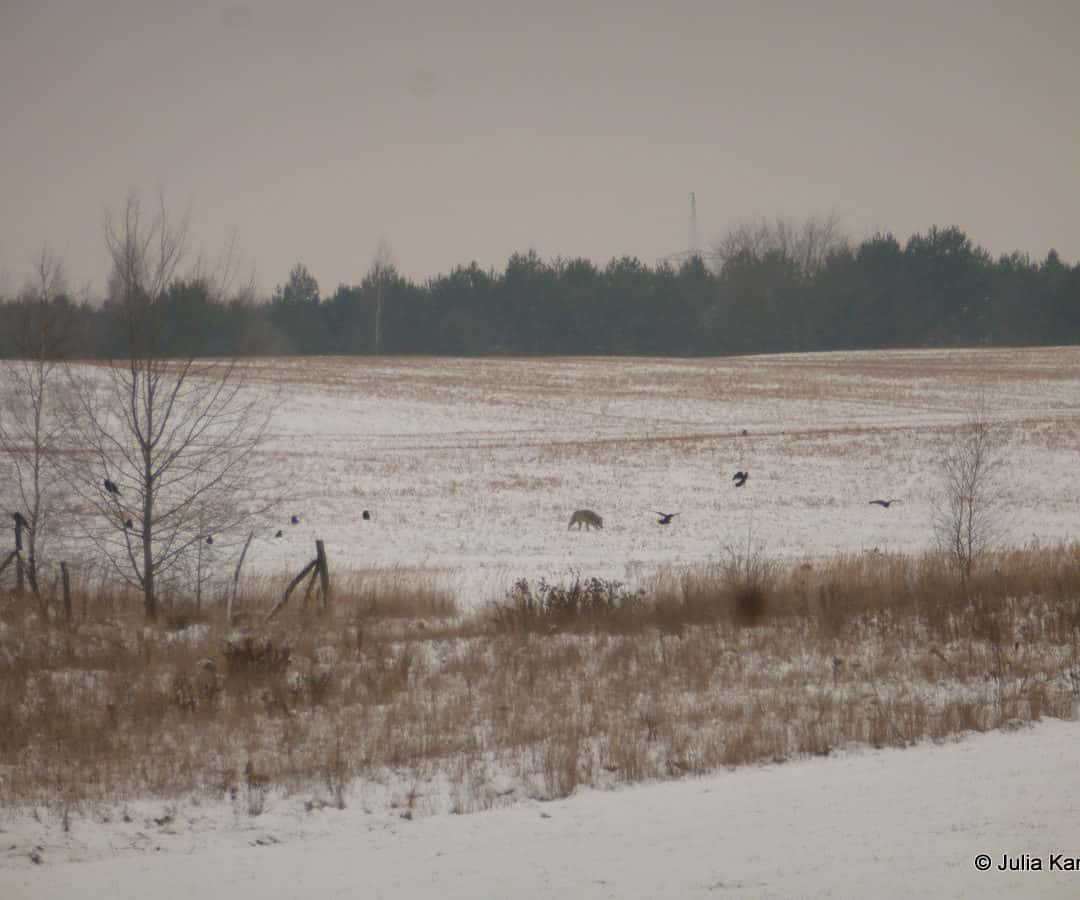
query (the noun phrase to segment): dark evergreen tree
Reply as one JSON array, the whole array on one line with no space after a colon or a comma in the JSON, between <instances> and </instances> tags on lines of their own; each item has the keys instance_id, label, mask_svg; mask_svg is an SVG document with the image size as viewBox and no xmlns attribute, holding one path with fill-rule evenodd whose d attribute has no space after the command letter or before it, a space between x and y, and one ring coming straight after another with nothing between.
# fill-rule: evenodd
<instances>
[{"instance_id":1,"label":"dark evergreen tree","mask_svg":"<svg viewBox=\"0 0 1080 900\"><path fill-rule=\"evenodd\" d=\"M270 321L279 335L284 336L294 352L302 354L326 353L329 349L328 335L319 309L320 299L318 283L301 262L291 270L287 283L276 287L270 303Z\"/></svg>"}]
</instances>

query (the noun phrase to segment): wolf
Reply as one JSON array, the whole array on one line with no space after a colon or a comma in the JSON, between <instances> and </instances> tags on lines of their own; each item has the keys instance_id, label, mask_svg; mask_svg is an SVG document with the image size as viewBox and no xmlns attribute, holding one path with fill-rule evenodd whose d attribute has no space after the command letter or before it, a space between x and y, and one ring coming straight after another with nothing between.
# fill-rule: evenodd
<instances>
[{"instance_id":1,"label":"wolf","mask_svg":"<svg viewBox=\"0 0 1080 900\"><path fill-rule=\"evenodd\" d=\"M592 510L582 509L574 512L571 517L567 530L570 530L576 523L579 531L583 523L586 527L586 530L591 530L592 526L602 530L603 526L603 519Z\"/></svg>"}]
</instances>

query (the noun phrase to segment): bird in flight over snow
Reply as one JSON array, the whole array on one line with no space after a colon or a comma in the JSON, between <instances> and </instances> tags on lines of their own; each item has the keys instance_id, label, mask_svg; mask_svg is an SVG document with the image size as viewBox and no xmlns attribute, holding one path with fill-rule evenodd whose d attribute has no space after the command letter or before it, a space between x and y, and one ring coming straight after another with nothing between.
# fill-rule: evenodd
<instances>
[{"instance_id":1,"label":"bird in flight over snow","mask_svg":"<svg viewBox=\"0 0 1080 900\"><path fill-rule=\"evenodd\" d=\"M678 515L680 513L674 513L670 514L656 511L656 515L660 517L658 524L662 525L666 525L670 523L673 517Z\"/></svg>"},{"instance_id":2,"label":"bird in flight over snow","mask_svg":"<svg viewBox=\"0 0 1080 900\"><path fill-rule=\"evenodd\" d=\"M740 488L745 485L749 477L748 472L740 470L736 472L732 479L735 483L736 488Z\"/></svg>"},{"instance_id":3,"label":"bird in flight over snow","mask_svg":"<svg viewBox=\"0 0 1080 900\"><path fill-rule=\"evenodd\" d=\"M880 499L876 499L869 501L869 505L877 505L883 508L889 508L891 504L901 502L897 499L890 499L886 500Z\"/></svg>"}]
</instances>

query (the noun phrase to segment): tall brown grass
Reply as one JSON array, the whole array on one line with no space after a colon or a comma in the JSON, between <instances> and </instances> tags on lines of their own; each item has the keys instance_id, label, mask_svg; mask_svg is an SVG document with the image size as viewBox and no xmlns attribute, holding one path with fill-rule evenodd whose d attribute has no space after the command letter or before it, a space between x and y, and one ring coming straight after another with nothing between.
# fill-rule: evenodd
<instances>
[{"instance_id":1,"label":"tall brown grass","mask_svg":"<svg viewBox=\"0 0 1080 900\"><path fill-rule=\"evenodd\" d=\"M962 589L941 557L860 556L782 567L761 558L736 558L715 566L666 573L639 589L585 577L560 584L519 582L502 602L462 614L438 585L401 586L365 572L342 580L330 613L292 605L270 627L260 624L277 591L241 598L247 620L230 629L216 605L195 614L179 603L153 628L142 623L138 598L98 593L78 597L71 626L44 624L29 601L8 599L0 604L0 801L5 807L40 804L65 813L145 797L229 797L243 814L259 814L276 796L303 793L311 804L345 805L355 783L413 786L388 800L409 812L445 808L466 812L526 797L565 796L577 787L664 778L863 745L893 746L1072 713L1080 697L1080 551L1073 545L1002 552Z\"/></svg>"}]
</instances>

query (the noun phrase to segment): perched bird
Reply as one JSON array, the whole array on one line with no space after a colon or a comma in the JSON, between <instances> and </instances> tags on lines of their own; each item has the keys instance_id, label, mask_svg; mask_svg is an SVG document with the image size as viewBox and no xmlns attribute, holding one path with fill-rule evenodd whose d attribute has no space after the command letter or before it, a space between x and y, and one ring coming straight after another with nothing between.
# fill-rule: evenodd
<instances>
[{"instance_id":1,"label":"perched bird","mask_svg":"<svg viewBox=\"0 0 1080 900\"><path fill-rule=\"evenodd\" d=\"M129 517L124 524L125 529L129 530L133 529L133 520Z\"/></svg>"},{"instance_id":2,"label":"perched bird","mask_svg":"<svg viewBox=\"0 0 1080 900\"><path fill-rule=\"evenodd\" d=\"M103 482L104 487L107 492L120 496L120 490L116 484L107 478Z\"/></svg>"},{"instance_id":3,"label":"perched bird","mask_svg":"<svg viewBox=\"0 0 1080 900\"><path fill-rule=\"evenodd\" d=\"M279 529L275 534L275 538L282 538L283 536L283 531Z\"/></svg>"},{"instance_id":4,"label":"perched bird","mask_svg":"<svg viewBox=\"0 0 1080 900\"><path fill-rule=\"evenodd\" d=\"M737 488L744 486L749 477L748 472L740 470L736 472L732 479L734 481Z\"/></svg>"},{"instance_id":5,"label":"perched bird","mask_svg":"<svg viewBox=\"0 0 1080 900\"><path fill-rule=\"evenodd\" d=\"M214 541L212 536L207 536L206 541L207 545L213 545Z\"/></svg>"},{"instance_id":6,"label":"perched bird","mask_svg":"<svg viewBox=\"0 0 1080 900\"><path fill-rule=\"evenodd\" d=\"M370 512L367 510L363 510L362 515L362 519L366 521L370 520L371 518Z\"/></svg>"},{"instance_id":7,"label":"perched bird","mask_svg":"<svg viewBox=\"0 0 1080 900\"><path fill-rule=\"evenodd\" d=\"M680 513L667 514L662 512L656 511L656 515L660 517L658 524L662 525L666 525L670 523L673 517Z\"/></svg>"},{"instance_id":8,"label":"perched bird","mask_svg":"<svg viewBox=\"0 0 1080 900\"><path fill-rule=\"evenodd\" d=\"M874 499L876 500L869 501L869 505L877 505L883 508L889 508L892 503L901 502L897 499L888 499L890 500Z\"/></svg>"},{"instance_id":9,"label":"perched bird","mask_svg":"<svg viewBox=\"0 0 1080 900\"><path fill-rule=\"evenodd\" d=\"M292 515L291 518L291 524L295 525L300 523L300 518L296 515Z\"/></svg>"}]
</instances>

